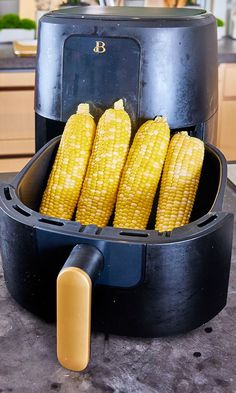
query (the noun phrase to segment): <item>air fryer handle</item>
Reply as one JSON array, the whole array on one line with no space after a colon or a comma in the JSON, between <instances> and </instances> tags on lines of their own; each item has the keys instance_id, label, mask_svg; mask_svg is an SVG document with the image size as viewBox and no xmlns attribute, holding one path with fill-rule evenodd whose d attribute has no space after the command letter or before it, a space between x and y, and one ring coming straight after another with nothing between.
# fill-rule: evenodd
<instances>
[{"instance_id":1,"label":"air fryer handle","mask_svg":"<svg viewBox=\"0 0 236 393\"><path fill-rule=\"evenodd\" d=\"M74 247L69 256L65 264L57 277L57 353L58 359L62 366L73 371L80 371L86 368L89 361L90 353L91 310L92 284L96 277L103 267L103 255L96 247L85 244L81 244Z\"/></svg>"}]
</instances>

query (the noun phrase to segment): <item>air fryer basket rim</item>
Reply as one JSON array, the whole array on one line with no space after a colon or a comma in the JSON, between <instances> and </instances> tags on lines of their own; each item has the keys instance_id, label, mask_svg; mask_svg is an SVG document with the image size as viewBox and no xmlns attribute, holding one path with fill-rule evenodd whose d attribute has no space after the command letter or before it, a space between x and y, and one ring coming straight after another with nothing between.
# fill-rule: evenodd
<instances>
[{"instance_id":1,"label":"air fryer basket rim","mask_svg":"<svg viewBox=\"0 0 236 393\"><path fill-rule=\"evenodd\" d=\"M148 243L172 243L172 242L190 239L201 234L216 224L225 214L221 213L227 172L226 161L222 153L214 146L208 143L205 143L206 150L210 152L216 157L220 165L220 177L217 191L214 202L208 213L182 227L175 229L171 232L160 233L154 230L131 230L124 228L116 228L109 226L100 228L95 225L82 226L79 222L55 218L43 215L38 212L27 207L21 200L19 194L19 190L24 177L33 166L37 164L39 157L48 152L46 151L59 142L61 135L51 140L38 151L21 171L16 175L11 184L3 184L2 199L6 200L4 205L1 199L3 209L7 214L14 215L15 220L24 221L26 225L43 228L49 230L64 232L65 234L72 233L76 234L85 238L94 236L98 239L110 238L122 242ZM4 197L4 191L7 187L11 193L11 200L7 201Z\"/></svg>"}]
</instances>

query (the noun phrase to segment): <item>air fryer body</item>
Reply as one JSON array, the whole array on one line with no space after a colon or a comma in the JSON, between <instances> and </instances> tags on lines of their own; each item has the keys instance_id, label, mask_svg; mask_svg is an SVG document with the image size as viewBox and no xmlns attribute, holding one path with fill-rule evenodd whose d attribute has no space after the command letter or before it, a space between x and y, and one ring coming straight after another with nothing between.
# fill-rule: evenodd
<instances>
[{"instance_id":1,"label":"air fryer body","mask_svg":"<svg viewBox=\"0 0 236 393\"><path fill-rule=\"evenodd\" d=\"M131 117L134 131L145 120L160 115L166 116L172 130L187 129L191 134L213 143L215 132L211 124L217 109L217 47L215 18L203 10L119 7L84 7L57 11L47 14L40 20L36 85L36 139L37 149L41 147L49 140L62 132L65 123L80 102L89 102L96 120L106 108L111 106L117 99L124 98L125 106Z\"/></svg>"}]
</instances>

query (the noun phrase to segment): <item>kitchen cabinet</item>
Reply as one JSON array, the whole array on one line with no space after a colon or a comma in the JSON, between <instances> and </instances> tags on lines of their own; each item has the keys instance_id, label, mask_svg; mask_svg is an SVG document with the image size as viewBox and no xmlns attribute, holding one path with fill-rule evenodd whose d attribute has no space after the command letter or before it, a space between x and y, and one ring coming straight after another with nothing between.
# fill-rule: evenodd
<instances>
[{"instance_id":1,"label":"kitchen cabinet","mask_svg":"<svg viewBox=\"0 0 236 393\"><path fill-rule=\"evenodd\" d=\"M217 145L224 154L227 160L236 160L236 64L229 64L220 64L219 69L219 101L218 122Z\"/></svg>"},{"instance_id":2,"label":"kitchen cabinet","mask_svg":"<svg viewBox=\"0 0 236 393\"><path fill-rule=\"evenodd\" d=\"M35 152L34 117L34 88L35 72L23 71L21 72L0 72L0 172L17 172L26 164Z\"/></svg>"}]
</instances>

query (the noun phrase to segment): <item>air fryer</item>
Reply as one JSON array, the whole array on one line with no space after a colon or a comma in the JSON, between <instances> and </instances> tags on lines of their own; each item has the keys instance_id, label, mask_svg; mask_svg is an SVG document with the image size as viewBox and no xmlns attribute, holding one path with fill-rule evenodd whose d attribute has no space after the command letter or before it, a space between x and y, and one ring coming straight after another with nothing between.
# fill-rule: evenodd
<instances>
[{"instance_id":1,"label":"air fryer","mask_svg":"<svg viewBox=\"0 0 236 393\"><path fill-rule=\"evenodd\" d=\"M211 15L200 9L159 9L115 7L82 7L48 13L40 22L36 88L36 138L39 151L10 184L3 184L0 189L1 247L5 279L10 293L22 306L49 321L54 320L57 308L58 358L65 367L74 370L83 370L88 363L90 348L90 326L97 331L130 336L153 337L183 333L194 329L213 318L226 305L232 243L233 215L221 211L226 180L226 162L222 154L210 143L215 137L214 123L217 110L217 55L215 18ZM205 156L200 183L190 223L170 232L159 232L152 229L155 215L155 202L147 230L130 230L108 226L101 228L94 225L84 226L77 222L45 216L38 212L40 202L60 139L64 124L79 102L90 102L95 119L118 98L123 98L132 119L133 133L144 120L160 115L166 115L173 133L183 129L205 141Z\"/></svg>"}]
</instances>

